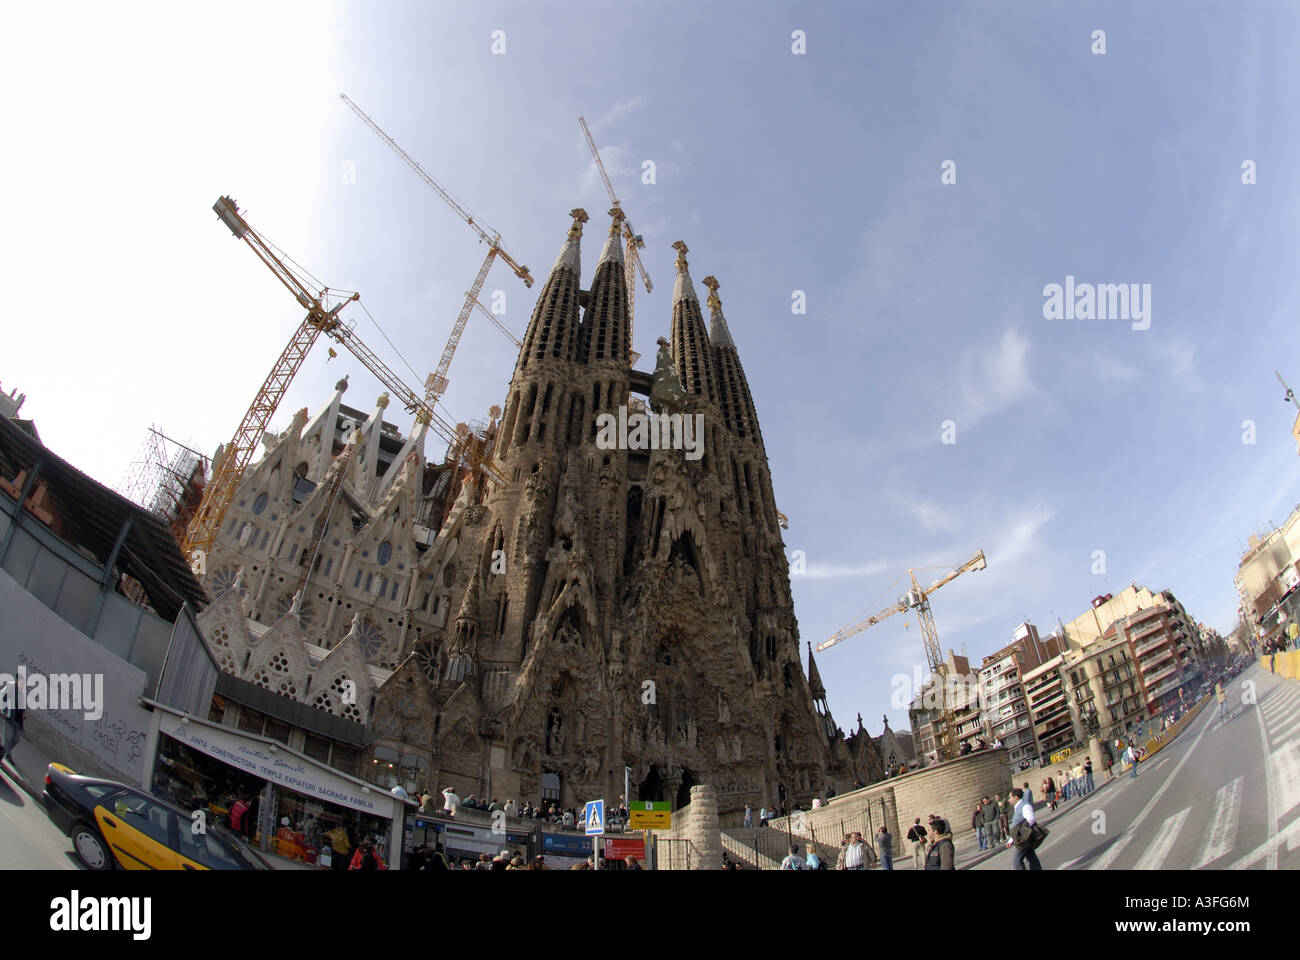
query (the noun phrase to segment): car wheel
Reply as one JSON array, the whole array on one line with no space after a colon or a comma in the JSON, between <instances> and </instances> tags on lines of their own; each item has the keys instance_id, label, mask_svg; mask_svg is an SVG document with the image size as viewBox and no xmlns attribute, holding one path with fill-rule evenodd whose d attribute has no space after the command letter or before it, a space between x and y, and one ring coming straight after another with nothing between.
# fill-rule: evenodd
<instances>
[{"instance_id":1,"label":"car wheel","mask_svg":"<svg viewBox=\"0 0 1300 960\"><path fill-rule=\"evenodd\" d=\"M92 871L105 871L113 869L114 862L107 846L96 829L79 820L73 827L70 833L76 854L83 864Z\"/></svg>"}]
</instances>

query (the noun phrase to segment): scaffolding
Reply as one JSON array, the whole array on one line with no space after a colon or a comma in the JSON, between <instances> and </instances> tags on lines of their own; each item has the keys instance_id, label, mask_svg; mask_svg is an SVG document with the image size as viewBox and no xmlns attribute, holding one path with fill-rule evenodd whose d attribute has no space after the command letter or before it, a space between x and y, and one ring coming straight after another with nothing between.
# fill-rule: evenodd
<instances>
[{"instance_id":1,"label":"scaffolding","mask_svg":"<svg viewBox=\"0 0 1300 960\"><path fill-rule=\"evenodd\" d=\"M209 458L190 447L167 436L155 425L151 425L137 454L131 461L122 491L133 502L164 519L179 543L200 503L211 465Z\"/></svg>"}]
</instances>

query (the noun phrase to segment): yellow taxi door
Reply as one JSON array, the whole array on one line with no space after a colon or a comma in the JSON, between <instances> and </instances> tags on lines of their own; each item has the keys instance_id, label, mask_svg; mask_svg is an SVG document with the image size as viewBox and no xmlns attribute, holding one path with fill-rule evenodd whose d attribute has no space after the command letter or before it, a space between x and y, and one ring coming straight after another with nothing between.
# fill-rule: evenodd
<instances>
[{"instance_id":1,"label":"yellow taxi door","mask_svg":"<svg viewBox=\"0 0 1300 960\"><path fill-rule=\"evenodd\" d=\"M111 809L103 804L95 806L95 817L105 838L121 866L129 870L174 870L180 867L177 856L169 846L172 817L170 811L140 795L132 793L118 796L111 801Z\"/></svg>"}]
</instances>

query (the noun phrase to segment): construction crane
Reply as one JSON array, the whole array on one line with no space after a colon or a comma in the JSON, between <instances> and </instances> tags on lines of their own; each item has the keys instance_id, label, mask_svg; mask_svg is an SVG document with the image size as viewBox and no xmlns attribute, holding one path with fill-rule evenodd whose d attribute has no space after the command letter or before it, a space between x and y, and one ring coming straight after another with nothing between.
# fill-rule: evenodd
<instances>
[{"instance_id":1,"label":"construction crane","mask_svg":"<svg viewBox=\"0 0 1300 960\"><path fill-rule=\"evenodd\" d=\"M359 299L359 293L352 293L328 309L323 301L332 296L329 287L316 292L284 261L288 260L246 223L233 199L223 195L212 208L237 239L242 239L308 311L264 382L231 441L215 465L212 481L205 487L203 499L187 531L181 549L201 576L210 550L233 496L287 389L321 332L348 349L406 408L449 444L457 441L456 430L434 411L432 404L417 396L337 315L346 304ZM506 480L489 464L485 450L471 451L474 467L503 488Z\"/></svg>"},{"instance_id":2,"label":"construction crane","mask_svg":"<svg viewBox=\"0 0 1300 960\"><path fill-rule=\"evenodd\" d=\"M494 231L490 233L457 201L359 107L354 101L341 92L340 99L433 190L471 227L482 242L488 243L488 252L453 326L436 370L426 379L426 403L431 406L445 393L448 385L447 373L473 307L478 301L478 297L494 260L499 256L530 289L534 281L527 266L519 265L501 246L500 234ZM517 346L520 342L507 332Z\"/></svg>"},{"instance_id":3,"label":"construction crane","mask_svg":"<svg viewBox=\"0 0 1300 960\"><path fill-rule=\"evenodd\" d=\"M643 279L647 294L653 290L653 284L638 253L638 249L646 247L641 235L636 233L624 215L623 221L624 239L626 244L625 255L625 283L627 291L629 316L629 350L632 340L636 280L638 271ZM622 209L610 179L600 158L596 145L584 118L580 117L579 122L599 173L615 208ZM632 361L634 364L639 355L630 351Z\"/></svg>"},{"instance_id":4,"label":"construction crane","mask_svg":"<svg viewBox=\"0 0 1300 960\"><path fill-rule=\"evenodd\" d=\"M818 653L896 614L910 609L915 611L921 628L925 653L932 677L938 678L946 674L947 670L930 607L930 595L959 576L969 571L984 570L987 564L982 550L978 550L972 557L932 583L926 588L922 588L915 575L916 569L936 569L932 568L913 568L908 570L912 588L890 606L881 611L839 631L816 647ZM952 723L952 706L945 697L937 720L934 724L936 748L941 758L951 758L954 754Z\"/></svg>"}]
</instances>

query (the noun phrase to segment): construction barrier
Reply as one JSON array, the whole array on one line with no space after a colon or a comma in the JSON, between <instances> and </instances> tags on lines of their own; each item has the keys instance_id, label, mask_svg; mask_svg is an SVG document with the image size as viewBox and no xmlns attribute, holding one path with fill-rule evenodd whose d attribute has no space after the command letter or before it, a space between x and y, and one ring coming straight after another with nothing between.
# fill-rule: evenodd
<instances>
[{"instance_id":1,"label":"construction barrier","mask_svg":"<svg viewBox=\"0 0 1300 960\"><path fill-rule=\"evenodd\" d=\"M1260 664L1265 671L1270 670L1270 660L1275 659L1275 674L1286 679L1295 680L1300 679L1300 651L1292 650L1273 655L1265 654L1260 657Z\"/></svg>"}]
</instances>

